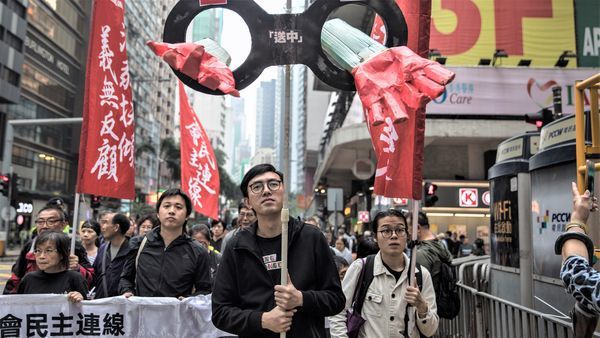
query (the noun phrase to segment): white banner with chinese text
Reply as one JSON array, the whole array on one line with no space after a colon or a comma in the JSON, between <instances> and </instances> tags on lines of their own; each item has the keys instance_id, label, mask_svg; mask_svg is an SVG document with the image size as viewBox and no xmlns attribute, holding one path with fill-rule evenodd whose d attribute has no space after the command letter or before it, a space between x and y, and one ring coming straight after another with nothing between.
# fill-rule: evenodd
<instances>
[{"instance_id":1,"label":"white banner with chinese text","mask_svg":"<svg viewBox=\"0 0 600 338\"><path fill-rule=\"evenodd\" d=\"M193 297L180 301L174 298L116 297L83 302L75 304L68 302L66 295L45 295L18 295L0 296L0 337L59 337L63 336L96 337L211 337L231 336L213 327L210 295Z\"/></svg>"}]
</instances>

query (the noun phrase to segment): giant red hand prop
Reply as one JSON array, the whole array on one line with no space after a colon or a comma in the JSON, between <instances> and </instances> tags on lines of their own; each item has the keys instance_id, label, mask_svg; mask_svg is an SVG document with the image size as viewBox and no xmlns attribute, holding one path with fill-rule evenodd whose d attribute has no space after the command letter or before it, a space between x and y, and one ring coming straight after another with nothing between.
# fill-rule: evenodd
<instances>
[{"instance_id":1,"label":"giant red hand prop","mask_svg":"<svg viewBox=\"0 0 600 338\"><path fill-rule=\"evenodd\" d=\"M239 97L239 93L235 87L235 80L231 71L228 66L206 51L202 45L191 43L179 43L173 44L150 41L147 44L152 50L172 67L186 75L198 81L199 83L212 90L220 89L223 93Z\"/></svg>"},{"instance_id":2,"label":"giant red hand prop","mask_svg":"<svg viewBox=\"0 0 600 338\"><path fill-rule=\"evenodd\" d=\"M443 67L438 63L421 57L405 46L388 49L373 56L362 63L353 70L356 88L363 105L369 125L376 126L383 123L388 116L395 123L402 122L410 116L409 111L424 107L424 105L444 92L444 86L453 80L455 74Z\"/></svg>"}]
</instances>

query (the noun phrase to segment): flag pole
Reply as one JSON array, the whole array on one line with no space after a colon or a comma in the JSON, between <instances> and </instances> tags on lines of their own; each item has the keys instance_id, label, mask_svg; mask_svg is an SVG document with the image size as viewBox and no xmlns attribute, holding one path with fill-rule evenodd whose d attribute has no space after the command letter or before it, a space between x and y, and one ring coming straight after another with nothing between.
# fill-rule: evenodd
<instances>
[{"instance_id":1,"label":"flag pole","mask_svg":"<svg viewBox=\"0 0 600 338\"><path fill-rule=\"evenodd\" d=\"M80 193L76 193L75 196L73 221L71 227L71 242L70 255L74 255L75 251L76 237L78 225L79 213L80 197Z\"/></svg>"},{"instance_id":2,"label":"flag pole","mask_svg":"<svg viewBox=\"0 0 600 338\"><path fill-rule=\"evenodd\" d=\"M411 222L412 220L412 233L411 237L413 242L413 244L417 241L418 221L420 204L420 200L413 200L413 208ZM417 252L417 246L414 244L411 250L410 265L410 279L411 283L415 281L416 258Z\"/></svg>"},{"instance_id":3,"label":"flag pole","mask_svg":"<svg viewBox=\"0 0 600 338\"><path fill-rule=\"evenodd\" d=\"M289 211L289 203L288 198L291 186L290 181L289 159L290 155L289 149L290 143L289 130L290 132L290 120L291 114L290 110L291 104L291 65L285 65L285 83L284 81L285 90L283 115L284 131L284 137L282 157L281 162L283 166L285 193L283 197L283 207L281 215L282 230L281 237L281 285L288 285L287 275L288 277L288 233ZM286 12L290 15L292 8L292 0L286 0ZM281 331L280 338L286 338L286 333Z\"/></svg>"}]
</instances>

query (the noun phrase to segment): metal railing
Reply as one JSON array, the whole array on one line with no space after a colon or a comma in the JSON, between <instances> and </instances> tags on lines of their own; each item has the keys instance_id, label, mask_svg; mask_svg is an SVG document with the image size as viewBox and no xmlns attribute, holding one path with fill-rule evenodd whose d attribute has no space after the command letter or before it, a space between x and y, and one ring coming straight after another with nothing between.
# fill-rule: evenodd
<instances>
[{"instance_id":1,"label":"metal railing","mask_svg":"<svg viewBox=\"0 0 600 338\"><path fill-rule=\"evenodd\" d=\"M459 281L457 285L461 301L461 310L458 316L452 320L440 319L438 331L434 337L447 338L463 337L468 338L547 338L570 338L574 336L571 326L571 322L558 317L537 311L506 300L488 293L490 267L488 256L455 262L453 265ZM600 333L595 333L594 337L600 337Z\"/></svg>"}]
</instances>

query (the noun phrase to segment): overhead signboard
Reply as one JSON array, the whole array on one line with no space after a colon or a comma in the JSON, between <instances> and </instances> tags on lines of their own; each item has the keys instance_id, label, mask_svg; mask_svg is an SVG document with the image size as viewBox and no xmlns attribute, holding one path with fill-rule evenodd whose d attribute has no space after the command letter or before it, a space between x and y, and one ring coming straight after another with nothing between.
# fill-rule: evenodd
<instances>
[{"instance_id":1,"label":"overhead signboard","mask_svg":"<svg viewBox=\"0 0 600 338\"><path fill-rule=\"evenodd\" d=\"M582 67L600 67L600 1L596 0L575 0L575 17L576 25L577 53L578 66Z\"/></svg>"},{"instance_id":2,"label":"overhead signboard","mask_svg":"<svg viewBox=\"0 0 600 338\"><path fill-rule=\"evenodd\" d=\"M495 50L503 49L510 57L499 59L499 63L505 66L516 66L521 59L531 59L531 67L553 67L563 50L576 51L573 1L544 0L516 2L512 1L437 0L432 0L432 12L430 48L438 49L447 59L447 65L477 65L480 59L485 58L492 59ZM574 58L567 67L575 67L576 63ZM598 11L588 13L598 18ZM598 0L588 0L593 2Z\"/></svg>"},{"instance_id":3,"label":"overhead signboard","mask_svg":"<svg viewBox=\"0 0 600 338\"><path fill-rule=\"evenodd\" d=\"M434 114L471 115L484 116L518 116L522 117L526 114L537 112L541 109L552 105L552 88L559 85L562 89L563 114L570 114L574 112L574 89L575 81L587 79L597 73L597 69L557 69L509 68L479 67L470 67L454 68L450 67L456 74L455 80L446 87L446 91L439 97L427 105L427 114ZM584 101L585 109L589 109L589 96Z\"/></svg>"}]
</instances>

